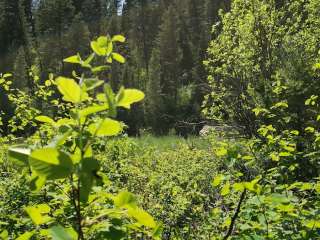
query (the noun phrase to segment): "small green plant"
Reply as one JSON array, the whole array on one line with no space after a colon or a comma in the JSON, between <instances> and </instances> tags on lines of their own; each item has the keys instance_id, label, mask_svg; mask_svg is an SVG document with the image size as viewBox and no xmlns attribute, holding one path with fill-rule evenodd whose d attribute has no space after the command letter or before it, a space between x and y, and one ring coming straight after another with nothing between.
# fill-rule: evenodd
<instances>
[{"instance_id":1,"label":"small green plant","mask_svg":"<svg viewBox=\"0 0 320 240\"><path fill-rule=\"evenodd\" d=\"M84 60L79 54L69 57L63 61L79 65L86 70L79 76L73 71L73 78L59 76L53 81L62 96L63 100L68 104L66 117L59 117L37 116L35 119L44 125L40 128L40 137L44 127L51 137L33 144L26 147L17 146L9 148L9 159L30 171L29 181L32 190L38 192L43 188L47 202L24 207L26 212L36 227L22 234L18 239L28 239L32 236L51 237L55 239L119 239L131 234L141 234L156 238L160 236L161 230L161 225L156 223L152 216L142 209L138 207L134 196L130 193L123 191L116 195L112 194L109 180L100 170L100 163L95 156L94 146L97 139L118 136L123 130L124 124L116 120L117 108L121 107L129 109L132 104L141 101L144 97L144 93L138 90L121 87L118 92L114 92L110 85L99 79L98 75L110 67L106 65L95 66L98 57L103 58L104 62L109 63L115 60L121 63L125 62L124 57L113 51L115 42L124 42L125 38L119 34L113 37L103 36L91 42L92 54Z\"/></svg>"}]
</instances>

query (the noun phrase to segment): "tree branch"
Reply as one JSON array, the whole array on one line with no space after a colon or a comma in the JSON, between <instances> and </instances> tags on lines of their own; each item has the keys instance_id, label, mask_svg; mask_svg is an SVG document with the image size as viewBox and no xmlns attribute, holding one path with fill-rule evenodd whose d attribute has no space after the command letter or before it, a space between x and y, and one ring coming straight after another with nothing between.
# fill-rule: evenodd
<instances>
[{"instance_id":1,"label":"tree branch","mask_svg":"<svg viewBox=\"0 0 320 240\"><path fill-rule=\"evenodd\" d=\"M241 195L236 209L234 214L231 220L231 224L230 225L227 233L223 239L223 240L227 240L231 235L233 231L236 220L241 210L241 206L245 198L246 194L246 190L245 188Z\"/></svg>"}]
</instances>

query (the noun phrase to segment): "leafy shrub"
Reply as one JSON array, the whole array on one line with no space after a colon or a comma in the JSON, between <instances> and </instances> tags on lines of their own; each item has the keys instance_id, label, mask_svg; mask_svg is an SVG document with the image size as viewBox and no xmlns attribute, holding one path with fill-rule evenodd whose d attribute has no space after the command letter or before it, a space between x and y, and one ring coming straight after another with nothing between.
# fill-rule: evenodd
<instances>
[{"instance_id":1,"label":"leafy shrub","mask_svg":"<svg viewBox=\"0 0 320 240\"><path fill-rule=\"evenodd\" d=\"M131 193L123 191L114 196L110 186L110 182L100 170L100 163L95 157L94 151L97 147L95 143L96 139L119 135L123 129L123 124L113 119L117 116L117 106L129 109L131 104L141 101L145 96L140 90L121 88L116 94L108 84L98 78L98 74L107 69L105 65L94 66L97 57L102 57L108 64L115 60L122 63L126 60L120 54L113 52L114 42L124 42L125 38L119 34L111 38L107 36L100 37L95 41L91 41L92 54L84 61L79 54L63 60L66 62L78 64L89 71L84 71L79 77L74 71L73 76L77 81L72 78L63 77L59 76L53 81L66 103L64 117L37 116L35 119L43 124L39 129L40 140L27 147L18 146L9 148L9 159L21 168L33 191L43 196L44 204L39 197L34 203L27 199L32 194L27 194L26 199L19 203L15 209L21 212L18 207L25 203L24 209L32 221L33 225L25 225L23 234L18 239L28 239L35 235L40 238L67 239L119 239L130 234L137 235L148 235L155 238L159 237L161 230L161 225L157 224L151 216L141 208L138 207L134 197ZM98 88L103 85L103 92L96 94ZM5 230L1 233L5 235L9 232ZM14 237L15 230L9 233ZM24 187L19 193L26 191ZM9 188L3 191L11 192ZM45 140L41 136L46 136Z\"/></svg>"}]
</instances>

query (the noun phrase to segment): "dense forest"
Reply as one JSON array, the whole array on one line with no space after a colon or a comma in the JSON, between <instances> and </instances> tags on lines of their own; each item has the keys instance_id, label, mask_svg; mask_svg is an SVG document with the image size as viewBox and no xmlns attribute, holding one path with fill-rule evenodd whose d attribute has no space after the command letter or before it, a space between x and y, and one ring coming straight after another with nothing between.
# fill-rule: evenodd
<instances>
[{"instance_id":1,"label":"dense forest","mask_svg":"<svg viewBox=\"0 0 320 240\"><path fill-rule=\"evenodd\" d=\"M206 71L202 63L205 58L212 26L219 18L219 10L229 10L230 1L195 0L159 1L133 0L124 2L117 0L73 0L32 1L2 0L0 4L2 10L0 23L1 42L0 57L0 72L14 72L15 78L13 83L16 88L33 91L33 80L29 73L30 69L41 73L39 81L43 83L51 72L57 75L70 73L70 67L63 63L63 59L75 52L86 55L89 51L88 41L100 35L121 33L127 37L128 42L118 50L127 56L127 63L121 68L116 64L112 66L109 80L116 89L123 84L141 89L147 93L148 98L145 103L135 107L130 113L124 113L119 117L128 124L130 135L139 135L139 129L151 129L154 134L163 135L173 130L182 135L198 132L203 120L200 113L204 94L207 93L206 78ZM1 110L7 113L12 113L12 107L2 95Z\"/></svg>"},{"instance_id":2,"label":"dense forest","mask_svg":"<svg viewBox=\"0 0 320 240\"><path fill-rule=\"evenodd\" d=\"M0 0L0 239L35 240L41 239L64 240L106 239L113 240L192 240L226 240L230 239L251 240L320 240L320 0Z\"/></svg>"}]
</instances>

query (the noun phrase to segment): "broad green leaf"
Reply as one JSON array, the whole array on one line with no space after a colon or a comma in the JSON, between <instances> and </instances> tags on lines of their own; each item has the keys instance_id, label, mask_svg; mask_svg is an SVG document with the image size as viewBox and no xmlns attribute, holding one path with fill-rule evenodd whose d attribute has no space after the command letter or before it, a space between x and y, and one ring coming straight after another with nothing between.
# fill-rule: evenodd
<instances>
[{"instance_id":1,"label":"broad green leaf","mask_svg":"<svg viewBox=\"0 0 320 240\"><path fill-rule=\"evenodd\" d=\"M9 234L7 230L3 230L0 234L0 239L5 240L9 239Z\"/></svg>"},{"instance_id":2,"label":"broad green leaf","mask_svg":"<svg viewBox=\"0 0 320 240\"><path fill-rule=\"evenodd\" d=\"M8 153L9 160L23 163L24 165L28 165L28 161L31 151L30 149L15 147L11 148L9 148Z\"/></svg>"},{"instance_id":3,"label":"broad green leaf","mask_svg":"<svg viewBox=\"0 0 320 240\"><path fill-rule=\"evenodd\" d=\"M261 177L260 176L256 178L250 182L245 182L244 185L246 189L252 192L259 194L261 190L261 186L257 183L260 181Z\"/></svg>"},{"instance_id":4,"label":"broad green leaf","mask_svg":"<svg viewBox=\"0 0 320 240\"><path fill-rule=\"evenodd\" d=\"M221 191L221 195L224 196L228 195L230 192L230 183L228 180L225 185L222 187Z\"/></svg>"},{"instance_id":5,"label":"broad green leaf","mask_svg":"<svg viewBox=\"0 0 320 240\"><path fill-rule=\"evenodd\" d=\"M233 186L234 191L241 192L243 191L245 187L243 183L234 183Z\"/></svg>"},{"instance_id":6,"label":"broad green leaf","mask_svg":"<svg viewBox=\"0 0 320 240\"><path fill-rule=\"evenodd\" d=\"M80 117L86 117L92 114L104 111L108 109L108 105L106 104L102 105L94 105L81 110L79 112Z\"/></svg>"},{"instance_id":7,"label":"broad green leaf","mask_svg":"<svg viewBox=\"0 0 320 240\"><path fill-rule=\"evenodd\" d=\"M136 197L131 193L124 191L125 192L121 192L116 196L114 198L114 203L116 207L121 208L126 207L124 208L131 207L136 207Z\"/></svg>"},{"instance_id":8,"label":"broad green leaf","mask_svg":"<svg viewBox=\"0 0 320 240\"><path fill-rule=\"evenodd\" d=\"M279 204L278 206L277 204L277 209L281 212L288 212L286 213L294 212L295 210L295 206L291 204Z\"/></svg>"},{"instance_id":9,"label":"broad green leaf","mask_svg":"<svg viewBox=\"0 0 320 240\"><path fill-rule=\"evenodd\" d=\"M91 134L99 137L108 136L115 136L119 134L122 130L122 125L120 122L113 120L109 118L105 118L107 119L100 120L99 122L91 124L89 127L89 130Z\"/></svg>"},{"instance_id":10,"label":"broad green leaf","mask_svg":"<svg viewBox=\"0 0 320 240\"><path fill-rule=\"evenodd\" d=\"M273 193L265 199L267 200L265 201L270 201L270 202L275 204L284 203L288 203L291 201L286 197L288 196L281 194L277 193Z\"/></svg>"},{"instance_id":11,"label":"broad green leaf","mask_svg":"<svg viewBox=\"0 0 320 240\"><path fill-rule=\"evenodd\" d=\"M312 127L309 127L305 128L305 131L309 133L314 133L315 131L316 130Z\"/></svg>"},{"instance_id":12,"label":"broad green leaf","mask_svg":"<svg viewBox=\"0 0 320 240\"><path fill-rule=\"evenodd\" d=\"M55 121L51 118L47 116L38 116L34 118L36 119L34 120L40 121L38 122L46 123L54 125L55 123Z\"/></svg>"},{"instance_id":13,"label":"broad green leaf","mask_svg":"<svg viewBox=\"0 0 320 240\"><path fill-rule=\"evenodd\" d=\"M118 101L117 106L122 107L129 109L130 109L130 105L134 103L138 102L144 99L145 96L143 92L135 89L126 89L122 91L121 97L118 97L117 95Z\"/></svg>"},{"instance_id":14,"label":"broad green leaf","mask_svg":"<svg viewBox=\"0 0 320 240\"><path fill-rule=\"evenodd\" d=\"M320 220L309 220L304 223L304 224L307 228L312 229L320 229Z\"/></svg>"},{"instance_id":15,"label":"broad green leaf","mask_svg":"<svg viewBox=\"0 0 320 240\"><path fill-rule=\"evenodd\" d=\"M25 208L25 210L35 225L40 225L46 223L52 219L48 216L46 215L50 212L50 208L48 205L44 204L39 204L41 205L33 206L29 206Z\"/></svg>"},{"instance_id":16,"label":"broad green leaf","mask_svg":"<svg viewBox=\"0 0 320 240\"><path fill-rule=\"evenodd\" d=\"M216 176L213 181L212 186L215 187L219 186L223 179L224 179L224 175L223 175L219 174L221 175Z\"/></svg>"},{"instance_id":17,"label":"broad green leaf","mask_svg":"<svg viewBox=\"0 0 320 240\"><path fill-rule=\"evenodd\" d=\"M100 168L100 164L99 163L96 159L92 158L86 158L82 160L82 165L79 178L80 180L80 201L86 203L88 200L88 198L91 190L94 183L97 178L97 172Z\"/></svg>"},{"instance_id":18,"label":"broad green leaf","mask_svg":"<svg viewBox=\"0 0 320 240\"><path fill-rule=\"evenodd\" d=\"M119 42L124 43L126 39L124 36L120 35L116 35L112 37L112 41L115 42Z\"/></svg>"},{"instance_id":19,"label":"broad green leaf","mask_svg":"<svg viewBox=\"0 0 320 240\"><path fill-rule=\"evenodd\" d=\"M110 42L108 37L106 36L101 36L97 39L97 43L98 43L100 47L105 48L107 48L109 43Z\"/></svg>"},{"instance_id":20,"label":"broad green leaf","mask_svg":"<svg viewBox=\"0 0 320 240\"><path fill-rule=\"evenodd\" d=\"M33 171L34 171L39 175L44 177L48 179L48 180L53 179L58 179L67 177L72 171L73 165L72 161L69 155L65 153L54 148L43 148L34 151L30 154L29 159L30 165Z\"/></svg>"},{"instance_id":21,"label":"broad green leaf","mask_svg":"<svg viewBox=\"0 0 320 240\"><path fill-rule=\"evenodd\" d=\"M14 76L10 73L7 73L3 75L3 78L8 78Z\"/></svg>"},{"instance_id":22,"label":"broad green leaf","mask_svg":"<svg viewBox=\"0 0 320 240\"><path fill-rule=\"evenodd\" d=\"M101 102L107 102L107 98L105 94L104 93L100 93L96 95L96 99Z\"/></svg>"},{"instance_id":23,"label":"broad green leaf","mask_svg":"<svg viewBox=\"0 0 320 240\"><path fill-rule=\"evenodd\" d=\"M216 155L220 157L223 156L227 155L228 152L227 149L226 149L222 147L222 148L217 149L216 151Z\"/></svg>"},{"instance_id":24,"label":"broad green leaf","mask_svg":"<svg viewBox=\"0 0 320 240\"><path fill-rule=\"evenodd\" d=\"M118 62L121 63L125 63L126 60L125 59L123 56L117 53L112 53L112 58Z\"/></svg>"},{"instance_id":25,"label":"broad green leaf","mask_svg":"<svg viewBox=\"0 0 320 240\"><path fill-rule=\"evenodd\" d=\"M32 232L27 231L29 232L26 232L18 237L18 238L15 239L17 240L29 240L35 233L35 231L30 231Z\"/></svg>"},{"instance_id":26,"label":"broad green leaf","mask_svg":"<svg viewBox=\"0 0 320 240\"><path fill-rule=\"evenodd\" d=\"M63 96L63 100L68 101L66 102L78 103L87 99L88 96L86 92L84 92L82 93L80 86L72 79L63 77L59 77L56 79L56 83L58 87L58 89Z\"/></svg>"},{"instance_id":27,"label":"broad green leaf","mask_svg":"<svg viewBox=\"0 0 320 240\"><path fill-rule=\"evenodd\" d=\"M99 56L105 56L106 54L106 49L102 47L100 47L98 42L96 41L92 41L91 43L91 47L94 52Z\"/></svg>"},{"instance_id":28,"label":"broad green leaf","mask_svg":"<svg viewBox=\"0 0 320 240\"><path fill-rule=\"evenodd\" d=\"M64 62L71 63L80 64L81 62L81 60L80 55L75 55L70 57L69 57L63 60Z\"/></svg>"},{"instance_id":29,"label":"broad green leaf","mask_svg":"<svg viewBox=\"0 0 320 240\"><path fill-rule=\"evenodd\" d=\"M156 223L151 215L142 209L138 208L129 208L128 211L128 215L132 217L137 220L137 222L144 226L151 228L155 228L157 226Z\"/></svg>"},{"instance_id":30,"label":"broad green leaf","mask_svg":"<svg viewBox=\"0 0 320 240\"><path fill-rule=\"evenodd\" d=\"M70 235L66 228L61 227L63 226L57 225L59 226L54 226L49 229L49 232L52 238L52 240L74 240L76 239L75 236Z\"/></svg>"},{"instance_id":31,"label":"broad green leaf","mask_svg":"<svg viewBox=\"0 0 320 240\"><path fill-rule=\"evenodd\" d=\"M41 176L37 176L39 175L33 173L31 177L30 184L30 189L35 192L36 192L40 191L43 186L45 185L46 181L46 177Z\"/></svg>"}]
</instances>

